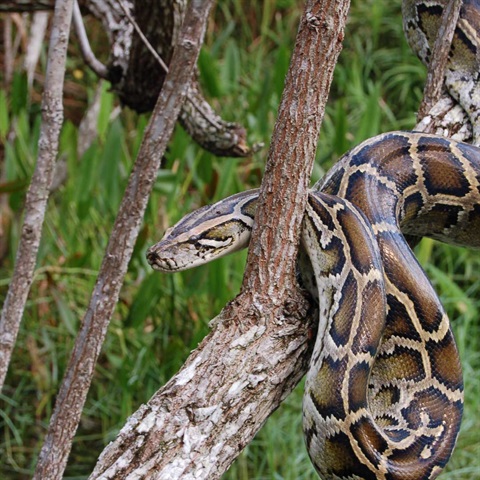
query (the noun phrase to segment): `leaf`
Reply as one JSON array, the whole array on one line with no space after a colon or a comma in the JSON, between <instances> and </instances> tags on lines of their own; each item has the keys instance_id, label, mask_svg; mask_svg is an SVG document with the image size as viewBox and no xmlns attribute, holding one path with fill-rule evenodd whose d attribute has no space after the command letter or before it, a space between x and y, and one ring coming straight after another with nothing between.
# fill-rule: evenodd
<instances>
[{"instance_id":1,"label":"leaf","mask_svg":"<svg viewBox=\"0 0 480 480\"><path fill-rule=\"evenodd\" d=\"M83 219L87 213L94 200L93 191L94 187L98 181L98 175L94 174L95 170L98 170L98 146L97 142L93 142L92 144L82 156L78 170L77 177L70 180L72 183L74 203L77 204L77 213L80 219Z\"/></svg>"},{"instance_id":2,"label":"leaf","mask_svg":"<svg viewBox=\"0 0 480 480\"><path fill-rule=\"evenodd\" d=\"M25 190L28 185L28 181L25 179L19 179L14 181L4 182L0 183L0 193L4 194L5 193L11 194L12 193L25 191Z\"/></svg>"},{"instance_id":3,"label":"leaf","mask_svg":"<svg viewBox=\"0 0 480 480\"><path fill-rule=\"evenodd\" d=\"M0 138L4 143L9 129L9 121L8 104L4 90L0 90Z\"/></svg>"},{"instance_id":4,"label":"leaf","mask_svg":"<svg viewBox=\"0 0 480 480\"><path fill-rule=\"evenodd\" d=\"M98 174L98 185L102 191L102 197L106 202L112 212L116 212L120 201L120 167L122 151L122 144L124 132L119 120L117 119L112 124L108 131L106 141L100 157L100 168Z\"/></svg>"},{"instance_id":5,"label":"leaf","mask_svg":"<svg viewBox=\"0 0 480 480\"><path fill-rule=\"evenodd\" d=\"M275 92L280 99L284 88L285 79L288 69L290 61L291 52L288 46L282 44L277 52L275 63L273 69L273 80Z\"/></svg>"},{"instance_id":6,"label":"leaf","mask_svg":"<svg viewBox=\"0 0 480 480\"><path fill-rule=\"evenodd\" d=\"M114 97L112 93L107 90L110 88L110 84L107 82L102 82L102 88L100 100L100 108L98 117L97 126L98 135L100 139L104 139L110 122L110 117L112 112Z\"/></svg>"},{"instance_id":7,"label":"leaf","mask_svg":"<svg viewBox=\"0 0 480 480\"><path fill-rule=\"evenodd\" d=\"M223 95L223 89L218 77L218 66L215 58L206 50L202 49L199 56L198 65L202 84L208 95L212 97L217 98Z\"/></svg>"},{"instance_id":8,"label":"leaf","mask_svg":"<svg viewBox=\"0 0 480 480\"><path fill-rule=\"evenodd\" d=\"M12 83L11 92L11 108L13 115L17 115L23 110L25 110L28 104L28 83L26 74L24 73L15 72Z\"/></svg>"},{"instance_id":9,"label":"leaf","mask_svg":"<svg viewBox=\"0 0 480 480\"><path fill-rule=\"evenodd\" d=\"M369 87L370 92L366 104L364 114L358 130L355 136L355 143L357 144L364 140L377 134L380 130L381 111L380 106L380 86L377 84L370 84Z\"/></svg>"},{"instance_id":10,"label":"leaf","mask_svg":"<svg viewBox=\"0 0 480 480\"><path fill-rule=\"evenodd\" d=\"M62 296L59 291L54 289L52 293L54 299L57 307L59 316L66 328L69 334L73 337L77 334L77 329L78 323L77 318L75 314L69 306Z\"/></svg>"},{"instance_id":11,"label":"leaf","mask_svg":"<svg viewBox=\"0 0 480 480\"><path fill-rule=\"evenodd\" d=\"M427 269L428 272L431 276L434 282L438 284L443 292L447 293L451 303L453 304L459 313L465 315L470 320L478 317L478 311L474 303L465 293L452 278L443 271L431 264L428 264Z\"/></svg>"},{"instance_id":12,"label":"leaf","mask_svg":"<svg viewBox=\"0 0 480 480\"><path fill-rule=\"evenodd\" d=\"M223 85L226 93L230 93L237 90L238 88L240 73L240 55L237 43L232 39L227 42L227 47L226 47L224 64L221 73L222 85Z\"/></svg>"},{"instance_id":13,"label":"leaf","mask_svg":"<svg viewBox=\"0 0 480 480\"><path fill-rule=\"evenodd\" d=\"M162 293L161 289L159 287L159 274L155 272L149 275L145 278L140 286L134 299L128 315L125 321L125 326L135 328L144 323L146 319L150 316L156 307Z\"/></svg>"}]
</instances>

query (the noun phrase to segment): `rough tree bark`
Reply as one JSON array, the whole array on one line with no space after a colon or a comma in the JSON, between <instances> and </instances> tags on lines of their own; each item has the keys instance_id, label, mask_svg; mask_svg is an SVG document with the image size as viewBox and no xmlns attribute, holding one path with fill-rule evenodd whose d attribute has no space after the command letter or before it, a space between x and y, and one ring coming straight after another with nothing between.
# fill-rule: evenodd
<instances>
[{"instance_id":1,"label":"rough tree bark","mask_svg":"<svg viewBox=\"0 0 480 480\"><path fill-rule=\"evenodd\" d=\"M298 293L293 275L299 228L315 145L333 69L343 35L343 24L348 2L322 2L308 3L301 24L269 155L241 294L212 323L213 330L175 376L129 419L115 441L104 450L90 479L131 478L162 479L184 479L219 478L305 372L308 355L308 334L315 329L316 314ZM451 131L451 127L462 140L469 135L458 116L460 110L442 99L426 117L429 128ZM456 114L454 125L444 123ZM448 46L442 46L444 53L448 53ZM317 78L309 78L313 70ZM320 15L319 3L324 9Z\"/></svg>"},{"instance_id":2,"label":"rough tree bark","mask_svg":"<svg viewBox=\"0 0 480 480\"><path fill-rule=\"evenodd\" d=\"M316 316L309 303L297 289L293 272L300 224L323 109L343 34L344 17L348 8L348 1L322 0L308 3L301 25L287 85L272 143L263 186L256 227L241 295L227 307L213 324L213 330L176 376L130 419L115 442L104 451L91 478L125 478L130 474L144 478L218 478L250 440L271 412L293 388L303 375L308 361L308 338L313 330ZM57 406L75 414L83 403L90 377L106 328L121 282L138 229L140 208L133 206L135 219L120 214L107 253L82 329L70 366L79 369L80 376L67 378L57 402ZM57 423L46 442L37 469L36 478L59 478L77 425L70 417L65 424ZM131 183L139 181L135 195L155 178L152 170L142 171L136 164ZM157 145L145 143L145 150L155 156L155 163L161 157ZM84 349L92 341L93 357L84 358ZM316 41L331 49L323 59ZM303 88L314 72L316 78L310 89ZM320 13L319 4L329 10L329 15ZM135 202L139 197L132 196L125 202ZM119 277L108 269L118 269ZM119 249L115 241L126 247Z\"/></svg>"},{"instance_id":3,"label":"rough tree bark","mask_svg":"<svg viewBox=\"0 0 480 480\"><path fill-rule=\"evenodd\" d=\"M300 229L319 131L334 69L341 47L349 0L308 0L301 21L269 154L257 212L257 220L252 237L242 291L238 297L226 307L213 323L213 330L188 359L178 374L173 378L130 418L116 440L104 450L90 479L131 478L160 479L215 479L220 477L263 424L268 416L294 387L304 374L308 363L309 335L314 327L316 315L296 285L295 268Z\"/></svg>"},{"instance_id":4,"label":"rough tree bark","mask_svg":"<svg viewBox=\"0 0 480 480\"><path fill-rule=\"evenodd\" d=\"M60 130L63 122L63 86L66 56L72 12L73 0L57 2L50 39L49 53L44 92L42 102L42 122L38 148L39 148L36 166L26 198L24 220L12 278L5 301L0 319L0 390L3 385L33 277L48 197L53 178L58 147Z\"/></svg>"},{"instance_id":5,"label":"rough tree bark","mask_svg":"<svg viewBox=\"0 0 480 480\"><path fill-rule=\"evenodd\" d=\"M419 114L417 123L414 129L420 132L438 134L458 141L469 142L472 140L472 128L468 117L464 109L451 98L448 94L444 94L440 99L422 119Z\"/></svg>"},{"instance_id":6,"label":"rough tree bark","mask_svg":"<svg viewBox=\"0 0 480 480\"><path fill-rule=\"evenodd\" d=\"M34 477L38 480L53 480L62 478L73 438L79 422L98 356L112 315L114 310L152 188L166 147L187 92L203 38L209 13L213 0L190 0L181 34L172 59L171 66L148 126L127 186L91 298L78 335L56 402L45 441L40 454Z\"/></svg>"}]
</instances>

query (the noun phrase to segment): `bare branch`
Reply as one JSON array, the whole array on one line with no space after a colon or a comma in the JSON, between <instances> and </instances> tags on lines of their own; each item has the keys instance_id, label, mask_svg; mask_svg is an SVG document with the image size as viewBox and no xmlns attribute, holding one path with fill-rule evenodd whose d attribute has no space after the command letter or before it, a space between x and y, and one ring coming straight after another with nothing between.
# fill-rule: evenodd
<instances>
[{"instance_id":1,"label":"bare branch","mask_svg":"<svg viewBox=\"0 0 480 480\"><path fill-rule=\"evenodd\" d=\"M150 193L153 187L163 154L172 132L188 88L201 45L212 0L190 0L181 35L170 65L170 70L148 126L123 199L88 307L82 323L62 385L59 392L47 435L41 451L34 478L52 480L61 478L64 470L94 371L95 366L111 316L114 310L142 220Z\"/></svg>"},{"instance_id":2,"label":"bare branch","mask_svg":"<svg viewBox=\"0 0 480 480\"><path fill-rule=\"evenodd\" d=\"M0 319L0 389L3 385L33 277L46 207L55 167L55 160L57 155L60 130L63 122L63 86L66 56L73 3L73 0L57 2L51 33L44 93L42 101L42 122L39 142L37 163L26 198L24 221L13 274Z\"/></svg>"},{"instance_id":3,"label":"bare branch","mask_svg":"<svg viewBox=\"0 0 480 480\"><path fill-rule=\"evenodd\" d=\"M90 12L101 21L110 40L110 57L105 70L94 56L85 37L80 42L82 53L86 58L86 63L102 78L108 78L122 103L141 113L152 110L165 77L167 64L170 60L184 16L186 0L123 0L78 0L82 8ZM246 140L247 132L241 125L223 120L214 110L204 97L195 74L192 81L189 99L179 119L185 129L199 145L217 155L237 157L245 157L258 150L260 145L249 147ZM39 8L44 9L53 5L53 1L34 2L33 0L20 0L0 4L0 11L31 11ZM146 49L156 54L147 56ZM142 33L135 36L134 30ZM79 22L77 28L83 27Z\"/></svg>"},{"instance_id":4,"label":"bare branch","mask_svg":"<svg viewBox=\"0 0 480 480\"><path fill-rule=\"evenodd\" d=\"M4 25L3 31L4 43L4 67L5 85L8 87L11 83L13 76L13 66L14 60L12 50L12 41L11 37L12 33L12 20L10 14L3 19Z\"/></svg>"},{"instance_id":5,"label":"bare branch","mask_svg":"<svg viewBox=\"0 0 480 480\"><path fill-rule=\"evenodd\" d=\"M77 0L74 1L73 18L73 22L76 35L78 39L82 56L85 62L100 78L107 79L108 77L108 68L100 62L95 56L90 46L84 25L79 5Z\"/></svg>"},{"instance_id":6,"label":"bare branch","mask_svg":"<svg viewBox=\"0 0 480 480\"><path fill-rule=\"evenodd\" d=\"M307 368L309 348L309 334L316 322L316 315L297 287L294 273L300 228L319 130L335 65L340 51L349 0L310 0L307 4L302 18L276 126L262 189L262 202L256 213L257 222L249 253L249 259L242 292L213 322L213 330L190 357L177 375L130 418L118 437L101 455L91 479L116 479L133 478L156 479L218 479L260 428L268 416L292 390Z\"/></svg>"},{"instance_id":7,"label":"bare branch","mask_svg":"<svg viewBox=\"0 0 480 480\"><path fill-rule=\"evenodd\" d=\"M445 71L452 42L460 11L462 4L462 0L449 0L443 11L440 27L437 34L433 50L430 56L430 62L428 68L427 80L424 89L424 96L418 112L417 121L420 122L423 118L440 99L444 88Z\"/></svg>"},{"instance_id":8,"label":"bare branch","mask_svg":"<svg viewBox=\"0 0 480 480\"><path fill-rule=\"evenodd\" d=\"M3 0L0 6L0 12L27 12L47 10L53 10L55 4L54 0Z\"/></svg>"},{"instance_id":9,"label":"bare branch","mask_svg":"<svg viewBox=\"0 0 480 480\"><path fill-rule=\"evenodd\" d=\"M28 83L29 87L32 87L36 67L39 60L42 49L42 45L45 37L50 13L43 11L36 11L33 15L27 49L24 61L24 67L27 73Z\"/></svg>"},{"instance_id":10,"label":"bare branch","mask_svg":"<svg viewBox=\"0 0 480 480\"><path fill-rule=\"evenodd\" d=\"M144 44L162 68L165 74L168 73L168 67L166 64L151 44L143 33L141 29L133 17L130 13L129 9L125 6L122 0L118 0L121 7L129 21L132 25Z\"/></svg>"},{"instance_id":11,"label":"bare branch","mask_svg":"<svg viewBox=\"0 0 480 480\"><path fill-rule=\"evenodd\" d=\"M77 150L78 158L81 158L91 145L98 135L98 118L100 110L102 83L100 81L96 88L92 99L79 125L78 131Z\"/></svg>"}]
</instances>

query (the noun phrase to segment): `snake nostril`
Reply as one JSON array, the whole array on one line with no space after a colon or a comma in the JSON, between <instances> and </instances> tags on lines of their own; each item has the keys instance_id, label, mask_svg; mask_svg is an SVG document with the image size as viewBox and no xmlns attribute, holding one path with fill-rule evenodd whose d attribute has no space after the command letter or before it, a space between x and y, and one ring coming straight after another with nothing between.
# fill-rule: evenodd
<instances>
[{"instance_id":1,"label":"snake nostril","mask_svg":"<svg viewBox=\"0 0 480 480\"><path fill-rule=\"evenodd\" d=\"M147 261L151 264L155 264L159 257L155 251L148 251L146 255Z\"/></svg>"}]
</instances>

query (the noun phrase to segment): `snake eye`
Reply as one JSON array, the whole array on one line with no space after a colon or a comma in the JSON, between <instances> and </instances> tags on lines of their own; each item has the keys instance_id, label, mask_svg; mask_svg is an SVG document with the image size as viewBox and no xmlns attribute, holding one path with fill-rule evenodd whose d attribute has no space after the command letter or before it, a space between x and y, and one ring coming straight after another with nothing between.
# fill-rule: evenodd
<instances>
[{"instance_id":1,"label":"snake eye","mask_svg":"<svg viewBox=\"0 0 480 480\"><path fill-rule=\"evenodd\" d=\"M188 238L188 243L194 244L198 243L198 242L201 237L200 235L193 235Z\"/></svg>"}]
</instances>

